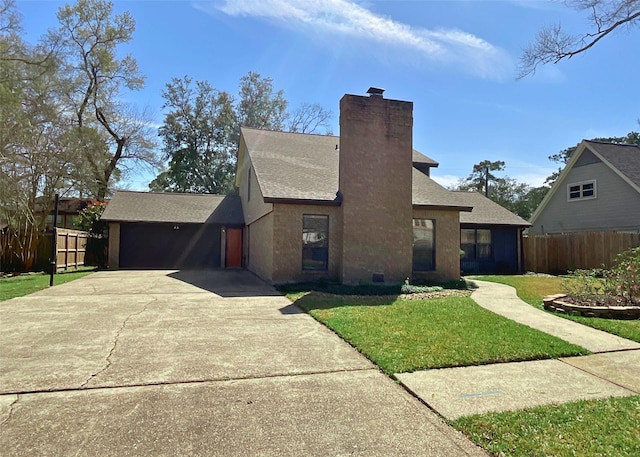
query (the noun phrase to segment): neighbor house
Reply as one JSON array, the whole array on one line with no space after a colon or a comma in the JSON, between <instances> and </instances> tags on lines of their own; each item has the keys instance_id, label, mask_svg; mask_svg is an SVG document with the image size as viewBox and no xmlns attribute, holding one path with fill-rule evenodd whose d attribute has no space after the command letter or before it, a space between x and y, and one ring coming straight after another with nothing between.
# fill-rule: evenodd
<instances>
[{"instance_id":1,"label":"neighbor house","mask_svg":"<svg viewBox=\"0 0 640 457\"><path fill-rule=\"evenodd\" d=\"M605 143L585 140L578 147L555 183L532 216L530 234L548 234L587 231L640 231L640 147L633 145Z\"/></svg>"},{"instance_id":2,"label":"neighbor house","mask_svg":"<svg viewBox=\"0 0 640 457\"><path fill-rule=\"evenodd\" d=\"M94 200L85 198L67 197L60 197L58 204L58 211L56 223L56 227L60 228L71 229L75 229L75 219L80 213L84 209L91 204ZM45 226L47 231L51 230L53 226L54 216L53 201L46 203L41 198L37 198L35 208L35 217L40 218L45 217ZM45 216L45 208L52 208Z\"/></svg>"},{"instance_id":3,"label":"neighbor house","mask_svg":"<svg viewBox=\"0 0 640 457\"><path fill-rule=\"evenodd\" d=\"M488 256L485 248L474 247L474 257L481 261L489 257L501 263L504 240L512 243L508 265L517 269L519 248L517 239L499 235L501 229L526 226L525 220L514 221L511 213L490 214L495 207L470 195L446 190L430 178L430 169L439 166L436 162L413 149L412 139L413 119L412 102L384 99L382 90L371 88L368 96L345 95L340 102L340 137L241 128L236 175L237 196L117 192L102 216L110 225L109 264L114 268L244 267L271 283L327 279L346 283L403 281L410 277L437 281L454 280L460 278L460 254L461 214L471 215L469 230L474 230L474 246L482 245L484 230L491 230L492 244ZM480 262L476 268L489 268L488 264Z\"/></svg>"}]
</instances>

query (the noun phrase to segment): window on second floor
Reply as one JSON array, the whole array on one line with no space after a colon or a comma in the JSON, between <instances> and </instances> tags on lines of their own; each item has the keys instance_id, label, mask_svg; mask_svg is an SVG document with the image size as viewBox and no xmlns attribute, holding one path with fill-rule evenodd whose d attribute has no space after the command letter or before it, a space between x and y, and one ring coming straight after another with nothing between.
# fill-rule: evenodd
<instances>
[{"instance_id":1,"label":"window on second floor","mask_svg":"<svg viewBox=\"0 0 640 457\"><path fill-rule=\"evenodd\" d=\"M596 180L590 180L582 182L573 183L567 184L567 197L568 201L572 201L588 199L593 199L597 197Z\"/></svg>"}]
</instances>

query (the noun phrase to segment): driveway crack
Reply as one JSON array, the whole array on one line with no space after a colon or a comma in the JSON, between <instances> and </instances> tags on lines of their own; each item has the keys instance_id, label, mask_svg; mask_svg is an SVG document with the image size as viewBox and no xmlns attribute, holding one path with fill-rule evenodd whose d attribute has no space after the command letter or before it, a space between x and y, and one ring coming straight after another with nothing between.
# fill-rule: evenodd
<instances>
[{"instance_id":1,"label":"driveway crack","mask_svg":"<svg viewBox=\"0 0 640 457\"><path fill-rule=\"evenodd\" d=\"M150 305L158 301L156 297L149 302L144 305L142 309L138 311L127 316L118 330L114 338L113 343L110 350L105 359L105 365L101 369L94 373L89 376L80 386L81 389L86 387L90 381L108 369L111 365L111 358L114 353L116 349L121 335L128 323L132 318L140 315L147 310Z\"/></svg>"},{"instance_id":2,"label":"driveway crack","mask_svg":"<svg viewBox=\"0 0 640 457\"><path fill-rule=\"evenodd\" d=\"M9 410L7 415L4 420L0 422L0 426L4 426L7 422L9 422L12 417L14 413L14 408L20 399L20 395L16 394L14 399L9 406Z\"/></svg>"}]
</instances>

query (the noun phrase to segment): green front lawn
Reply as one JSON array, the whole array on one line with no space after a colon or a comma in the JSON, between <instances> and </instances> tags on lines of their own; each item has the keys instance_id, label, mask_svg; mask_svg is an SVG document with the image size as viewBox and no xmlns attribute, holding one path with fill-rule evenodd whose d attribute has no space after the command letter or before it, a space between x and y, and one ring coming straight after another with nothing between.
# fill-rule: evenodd
<instances>
[{"instance_id":1,"label":"green front lawn","mask_svg":"<svg viewBox=\"0 0 640 457\"><path fill-rule=\"evenodd\" d=\"M49 287L50 276L43 273L41 274L30 274L4 278L0 278L0 301L23 296ZM62 284L89 275L93 270L88 271L83 271L58 274L54 275L54 285Z\"/></svg>"},{"instance_id":2,"label":"green front lawn","mask_svg":"<svg viewBox=\"0 0 640 457\"><path fill-rule=\"evenodd\" d=\"M300 307L333 330L376 364L388 374L434 368L475 365L502 362L556 358L565 356L587 354L586 350L483 309L468 297L455 296L422 300L400 300L395 297L341 296L312 292L288 296Z\"/></svg>"},{"instance_id":3,"label":"green front lawn","mask_svg":"<svg viewBox=\"0 0 640 457\"><path fill-rule=\"evenodd\" d=\"M475 442L496 456L561 457L586 456L635 457L640 456L640 396L589 401L582 401L555 406L546 406L511 412L502 412L465 417L452 422L452 425L465 433Z\"/></svg>"},{"instance_id":4,"label":"green front lawn","mask_svg":"<svg viewBox=\"0 0 640 457\"><path fill-rule=\"evenodd\" d=\"M504 276L496 275L494 276L476 276L477 279L505 284L515 288L519 297L526 302L543 310L542 301L544 296L560 293L563 293L562 279L558 277L532 276ZM640 342L640 320L621 320L583 317L554 313L554 314L615 335L635 341Z\"/></svg>"},{"instance_id":5,"label":"green front lawn","mask_svg":"<svg viewBox=\"0 0 640 457\"><path fill-rule=\"evenodd\" d=\"M456 296L421 300L401 301L395 296L342 296L313 292L290 294L290 299L353 345L387 373L392 373L422 369L556 357L583 354L587 351L484 310L469 298ZM451 424L495 456L514 457L525 456L584 457L628 457L640 455L640 396L626 398L608 399L538 407L520 411L485 414L458 419ZM560 279L541 277L493 277L518 288L519 295L534 305L541 306L543 295L559 292Z\"/></svg>"}]
</instances>

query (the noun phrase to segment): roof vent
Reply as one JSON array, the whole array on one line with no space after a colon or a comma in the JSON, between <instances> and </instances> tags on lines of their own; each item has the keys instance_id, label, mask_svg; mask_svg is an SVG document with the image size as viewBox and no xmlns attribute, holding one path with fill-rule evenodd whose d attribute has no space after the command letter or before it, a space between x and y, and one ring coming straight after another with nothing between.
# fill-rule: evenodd
<instances>
[{"instance_id":1,"label":"roof vent","mask_svg":"<svg viewBox=\"0 0 640 457\"><path fill-rule=\"evenodd\" d=\"M367 92L372 97L382 97L383 95L384 89L380 88L372 87L370 87Z\"/></svg>"}]
</instances>

